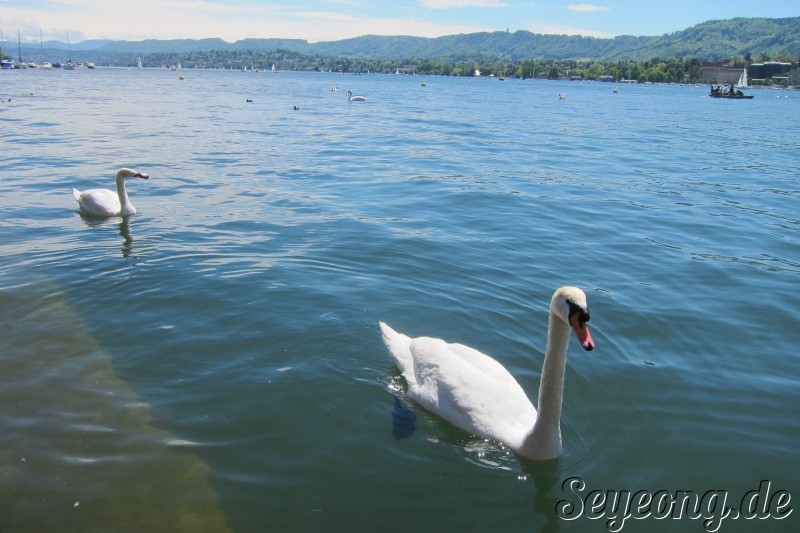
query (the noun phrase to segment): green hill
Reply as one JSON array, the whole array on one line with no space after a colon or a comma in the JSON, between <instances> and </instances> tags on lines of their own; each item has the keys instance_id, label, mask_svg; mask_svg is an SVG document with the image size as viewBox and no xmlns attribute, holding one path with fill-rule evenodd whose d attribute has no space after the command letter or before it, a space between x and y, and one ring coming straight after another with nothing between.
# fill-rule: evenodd
<instances>
[{"instance_id":1,"label":"green hill","mask_svg":"<svg viewBox=\"0 0 800 533\"><path fill-rule=\"evenodd\" d=\"M257 50L261 51L284 50L309 55L336 56L377 59L413 58L418 59L464 59L501 58L511 60L538 59L592 59L602 61L630 60L643 61L656 57L693 57L704 60L713 60L746 55L800 55L800 17L778 19L756 18L740 18L705 22L675 33L652 37L620 36L610 39L576 36L535 34L527 31L462 34L435 38L400 36L367 36L337 41L310 43L304 40L276 39L248 39L231 43L217 39L160 41L150 40L136 42L116 41L107 43L98 50L105 52L136 53L182 53L208 51Z\"/></svg>"},{"instance_id":2,"label":"green hill","mask_svg":"<svg viewBox=\"0 0 800 533\"><path fill-rule=\"evenodd\" d=\"M297 39L247 39L229 43L218 38L192 40L96 41L96 47L89 46L89 42L73 44L72 50L77 59L129 60L135 56L204 53L288 52L311 57L336 57L377 60L510 61L584 59L599 61L647 61L657 57L664 58L680 57L711 61L746 56L800 56L800 17L774 19L764 18L742 18L708 21L674 33L657 36L621 36L607 39L578 36L536 34L526 31L477 33L428 38L405 36L366 36L336 41L313 43ZM32 58L66 46L53 45L44 50L30 43L22 48Z\"/></svg>"}]
</instances>

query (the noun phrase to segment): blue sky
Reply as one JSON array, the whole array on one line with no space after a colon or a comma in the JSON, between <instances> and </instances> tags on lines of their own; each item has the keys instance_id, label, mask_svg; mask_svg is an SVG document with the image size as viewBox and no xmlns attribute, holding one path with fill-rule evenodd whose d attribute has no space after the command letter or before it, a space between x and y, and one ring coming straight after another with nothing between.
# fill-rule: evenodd
<instances>
[{"instance_id":1,"label":"blue sky","mask_svg":"<svg viewBox=\"0 0 800 533\"><path fill-rule=\"evenodd\" d=\"M428 37L482 31L526 30L538 33L612 37L618 35L659 35L681 30L707 20L740 17L800 17L800 4L795 0L673 0L661 2L646 0L421 0L396 1L376 0L301 0L271 1L249 0L0 0L0 25L7 40L15 40L18 29L24 41L38 41L40 29L45 40L54 39L64 41L68 31L73 42L102 38L127 40L219 37L230 42L245 38L298 38L313 42L336 40L364 35L410 35Z\"/></svg>"}]
</instances>

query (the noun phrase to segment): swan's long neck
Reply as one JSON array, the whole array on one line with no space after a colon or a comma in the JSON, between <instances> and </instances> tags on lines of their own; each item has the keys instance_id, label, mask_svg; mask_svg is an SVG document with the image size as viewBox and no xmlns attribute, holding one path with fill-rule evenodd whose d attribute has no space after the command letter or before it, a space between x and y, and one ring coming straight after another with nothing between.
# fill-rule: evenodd
<instances>
[{"instance_id":1,"label":"swan's long neck","mask_svg":"<svg viewBox=\"0 0 800 533\"><path fill-rule=\"evenodd\" d=\"M528 458L540 460L556 458L561 455L561 439L560 422L562 407L566 358L570 333L570 328L565 322L557 317L551 309L548 330L548 337L540 383L536 423L524 441L520 454Z\"/></svg>"},{"instance_id":2,"label":"swan's long neck","mask_svg":"<svg viewBox=\"0 0 800 533\"><path fill-rule=\"evenodd\" d=\"M127 193L125 183L125 179L121 176L116 178L116 186L121 208L121 214L125 215L130 214L134 214L136 211L129 199Z\"/></svg>"}]
</instances>

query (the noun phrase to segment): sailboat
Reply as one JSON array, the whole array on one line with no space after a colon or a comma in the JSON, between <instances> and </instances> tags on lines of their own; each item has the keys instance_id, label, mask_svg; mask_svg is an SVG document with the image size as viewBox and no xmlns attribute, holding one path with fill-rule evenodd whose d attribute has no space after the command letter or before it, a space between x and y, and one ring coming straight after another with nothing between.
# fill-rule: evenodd
<instances>
[{"instance_id":1,"label":"sailboat","mask_svg":"<svg viewBox=\"0 0 800 533\"><path fill-rule=\"evenodd\" d=\"M65 70L74 70L78 67L77 66L72 60L71 47L69 36L67 31L67 36L69 52L69 59L66 63L61 66Z\"/></svg>"},{"instance_id":2,"label":"sailboat","mask_svg":"<svg viewBox=\"0 0 800 533\"><path fill-rule=\"evenodd\" d=\"M137 66L138 69L142 69L142 62L141 57L138 57Z\"/></svg>"},{"instance_id":3,"label":"sailboat","mask_svg":"<svg viewBox=\"0 0 800 533\"><path fill-rule=\"evenodd\" d=\"M9 69L13 69L15 65L14 64L13 60L0 59L0 68L4 70ZM0 27L0 58L5 57L3 50L3 43L5 42L4 38L2 34L2 30Z\"/></svg>"},{"instance_id":4,"label":"sailboat","mask_svg":"<svg viewBox=\"0 0 800 533\"><path fill-rule=\"evenodd\" d=\"M47 61L45 61L39 65L39 68L45 70L51 70L53 67L51 63ZM43 47L43 43L42 32L40 28L40 51L44 56Z\"/></svg>"},{"instance_id":5,"label":"sailboat","mask_svg":"<svg viewBox=\"0 0 800 533\"><path fill-rule=\"evenodd\" d=\"M745 67L736 85L734 86L737 88L749 88L747 70Z\"/></svg>"},{"instance_id":6,"label":"sailboat","mask_svg":"<svg viewBox=\"0 0 800 533\"><path fill-rule=\"evenodd\" d=\"M27 69L28 67L27 63L24 62L21 49L21 39L19 29L18 32L18 52L19 60L16 66L17 68L22 69Z\"/></svg>"}]
</instances>

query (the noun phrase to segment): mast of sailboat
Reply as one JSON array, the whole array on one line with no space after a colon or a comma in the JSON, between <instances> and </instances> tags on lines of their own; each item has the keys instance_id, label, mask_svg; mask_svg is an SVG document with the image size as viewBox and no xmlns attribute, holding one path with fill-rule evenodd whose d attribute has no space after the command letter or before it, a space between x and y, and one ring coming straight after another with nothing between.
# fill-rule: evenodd
<instances>
[{"instance_id":1,"label":"mast of sailboat","mask_svg":"<svg viewBox=\"0 0 800 533\"><path fill-rule=\"evenodd\" d=\"M21 49L21 41L20 32L18 28L18 51L20 64L24 63L23 62L23 59Z\"/></svg>"},{"instance_id":2,"label":"mast of sailboat","mask_svg":"<svg viewBox=\"0 0 800 533\"><path fill-rule=\"evenodd\" d=\"M71 45L68 32L66 32L68 42L69 56L69 63L72 63L71 46Z\"/></svg>"}]
</instances>

